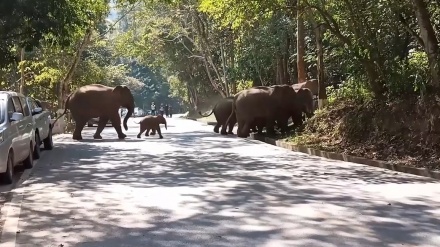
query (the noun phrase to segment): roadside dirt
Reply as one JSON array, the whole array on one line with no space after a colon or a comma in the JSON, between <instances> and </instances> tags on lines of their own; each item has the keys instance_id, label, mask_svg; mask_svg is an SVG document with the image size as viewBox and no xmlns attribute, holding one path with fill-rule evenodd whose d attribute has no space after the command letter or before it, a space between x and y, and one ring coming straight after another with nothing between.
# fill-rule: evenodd
<instances>
[{"instance_id":1,"label":"roadside dirt","mask_svg":"<svg viewBox=\"0 0 440 247\"><path fill-rule=\"evenodd\" d=\"M304 131L288 137L287 140L296 144L312 147L326 151L338 152L367 158L383 160L398 164L415 167L425 167L431 170L440 170L440 98L435 95L422 99L415 97L408 97L401 101L385 102L370 101L361 104L348 100L336 102L321 111L317 112L315 116L307 121Z\"/></svg>"}]
</instances>

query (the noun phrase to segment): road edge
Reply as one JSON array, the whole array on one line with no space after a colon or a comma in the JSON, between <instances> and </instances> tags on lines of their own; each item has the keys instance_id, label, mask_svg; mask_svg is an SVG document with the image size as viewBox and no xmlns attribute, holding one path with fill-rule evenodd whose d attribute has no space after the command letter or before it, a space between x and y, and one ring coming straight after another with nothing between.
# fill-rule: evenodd
<instances>
[{"instance_id":1,"label":"road edge","mask_svg":"<svg viewBox=\"0 0 440 247\"><path fill-rule=\"evenodd\" d=\"M411 167L400 165L390 163L386 161L369 159L361 157L344 154L340 153L324 151L304 146L296 145L288 143L284 141L278 140L253 133L251 133L250 137L251 139L259 141L293 151L298 152L305 153L311 155L330 159L334 160L345 161L390 170L409 174L431 178L435 179L440 180L440 172L432 171L425 168L421 168ZM208 125L216 125L216 122L205 121L198 119L192 118L188 118L188 119L204 123Z\"/></svg>"},{"instance_id":2,"label":"road edge","mask_svg":"<svg viewBox=\"0 0 440 247\"><path fill-rule=\"evenodd\" d=\"M343 161L366 165L404 173L420 176L431 178L435 179L440 180L440 172L432 171L425 168L417 168L394 164L386 161L369 159L340 153L324 151L308 147L291 144L284 141L278 140L260 135L251 132L250 137L251 139L256 140L292 151L304 153L311 155L330 159L334 160Z\"/></svg>"},{"instance_id":3,"label":"road edge","mask_svg":"<svg viewBox=\"0 0 440 247\"><path fill-rule=\"evenodd\" d=\"M18 226L21 212L22 202L24 198L23 191L19 189L21 189L23 184L29 177L32 172L38 164L41 159L47 154L47 152L43 152L38 160L34 160L34 166L30 169L26 169L20 177L16 185L11 191L11 201L5 203L5 204L2 208L2 218L4 218L4 222L1 233L0 238L0 247L16 247L16 239L18 231Z\"/></svg>"}]
</instances>

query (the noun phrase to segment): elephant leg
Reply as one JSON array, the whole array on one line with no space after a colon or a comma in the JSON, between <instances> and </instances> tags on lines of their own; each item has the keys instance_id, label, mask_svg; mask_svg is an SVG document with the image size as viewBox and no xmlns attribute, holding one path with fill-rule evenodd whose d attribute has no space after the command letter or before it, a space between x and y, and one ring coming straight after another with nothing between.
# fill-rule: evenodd
<instances>
[{"instance_id":1,"label":"elephant leg","mask_svg":"<svg viewBox=\"0 0 440 247\"><path fill-rule=\"evenodd\" d=\"M281 133L286 133L288 130L288 120L285 120L281 121L277 121L277 124L279 128Z\"/></svg>"},{"instance_id":2,"label":"elephant leg","mask_svg":"<svg viewBox=\"0 0 440 247\"><path fill-rule=\"evenodd\" d=\"M126 136L122 131L121 124L121 120L117 111L109 118L111 119L112 125L115 129L118 135L119 140L120 139L122 139L126 138Z\"/></svg>"},{"instance_id":3,"label":"elephant leg","mask_svg":"<svg viewBox=\"0 0 440 247\"><path fill-rule=\"evenodd\" d=\"M157 125L156 130L159 136L159 139L163 139L163 137L161 133L161 130L159 125Z\"/></svg>"},{"instance_id":4,"label":"elephant leg","mask_svg":"<svg viewBox=\"0 0 440 247\"><path fill-rule=\"evenodd\" d=\"M250 136L250 129L251 123L247 121L244 124L244 125L242 129L242 137L246 138Z\"/></svg>"},{"instance_id":5,"label":"elephant leg","mask_svg":"<svg viewBox=\"0 0 440 247\"><path fill-rule=\"evenodd\" d=\"M256 128L257 128L257 132L258 134L262 134L263 132L263 128L265 127L265 123L262 121L263 122L258 122Z\"/></svg>"},{"instance_id":6,"label":"elephant leg","mask_svg":"<svg viewBox=\"0 0 440 247\"><path fill-rule=\"evenodd\" d=\"M246 138L248 136L249 128L249 124L244 120L238 120L237 137L244 138Z\"/></svg>"},{"instance_id":7,"label":"elephant leg","mask_svg":"<svg viewBox=\"0 0 440 247\"><path fill-rule=\"evenodd\" d=\"M74 119L76 124L75 127L75 129L73 133L72 139L77 140L81 140L83 139L81 133L83 129L87 122L87 120L85 119Z\"/></svg>"},{"instance_id":8,"label":"elephant leg","mask_svg":"<svg viewBox=\"0 0 440 247\"><path fill-rule=\"evenodd\" d=\"M220 126L222 126L222 124L217 121L216 126L215 124L214 131L215 133L219 133Z\"/></svg>"},{"instance_id":9,"label":"elephant leg","mask_svg":"<svg viewBox=\"0 0 440 247\"><path fill-rule=\"evenodd\" d=\"M155 135L156 133L156 129L154 128L152 128L150 135Z\"/></svg>"},{"instance_id":10,"label":"elephant leg","mask_svg":"<svg viewBox=\"0 0 440 247\"><path fill-rule=\"evenodd\" d=\"M146 128L146 131L145 136L149 136L150 128Z\"/></svg>"},{"instance_id":11,"label":"elephant leg","mask_svg":"<svg viewBox=\"0 0 440 247\"><path fill-rule=\"evenodd\" d=\"M142 133L145 131L145 128L142 124L141 122L140 127L140 131L137 136L137 138L141 138Z\"/></svg>"},{"instance_id":12,"label":"elephant leg","mask_svg":"<svg viewBox=\"0 0 440 247\"><path fill-rule=\"evenodd\" d=\"M105 127L106 123L108 122L108 118L106 117L100 117L99 119L98 126L95 133L93 137L95 139L102 139L101 135L100 135Z\"/></svg>"},{"instance_id":13,"label":"elephant leg","mask_svg":"<svg viewBox=\"0 0 440 247\"><path fill-rule=\"evenodd\" d=\"M271 135L275 135L275 131L274 120L270 117L269 116L266 120L266 130L267 134Z\"/></svg>"},{"instance_id":14,"label":"elephant leg","mask_svg":"<svg viewBox=\"0 0 440 247\"><path fill-rule=\"evenodd\" d=\"M227 125L226 124L227 118L225 122L226 123L221 124L222 127L220 133L222 135L227 135L227 130L226 132Z\"/></svg>"},{"instance_id":15,"label":"elephant leg","mask_svg":"<svg viewBox=\"0 0 440 247\"><path fill-rule=\"evenodd\" d=\"M226 133L233 135L234 135L233 130L234 126L236 122L235 121L230 123L229 124L229 131Z\"/></svg>"}]
</instances>

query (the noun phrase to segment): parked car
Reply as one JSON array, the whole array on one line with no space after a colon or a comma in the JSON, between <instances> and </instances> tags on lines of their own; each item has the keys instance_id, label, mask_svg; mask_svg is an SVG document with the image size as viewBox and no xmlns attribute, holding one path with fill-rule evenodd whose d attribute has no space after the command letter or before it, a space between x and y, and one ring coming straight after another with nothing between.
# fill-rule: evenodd
<instances>
[{"instance_id":1,"label":"parked car","mask_svg":"<svg viewBox=\"0 0 440 247\"><path fill-rule=\"evenodd\" d=\"M34 159L40 158L41 144L43 144L45 150L53 150L53 144L51 122L51 116L50 111L43 107L39 101L29 97L27 97L29 106L34 120L35 142L34 155Z\"/></svg>"},{"instance_id":2,"label":"parked car","mask_svg":"<svg viewBox=\"0 0 440 247\"><path fill-rule=\"evenodd\" d=\"M0 91L0 181L7 184L11 184L13 181L13 177L14 167L18 164L22 162L25 168L32 168L34 160L35 137L34 124L34 120L26 98L24 95L15 92L5 91Z\"/></svg>"}]
</instances>

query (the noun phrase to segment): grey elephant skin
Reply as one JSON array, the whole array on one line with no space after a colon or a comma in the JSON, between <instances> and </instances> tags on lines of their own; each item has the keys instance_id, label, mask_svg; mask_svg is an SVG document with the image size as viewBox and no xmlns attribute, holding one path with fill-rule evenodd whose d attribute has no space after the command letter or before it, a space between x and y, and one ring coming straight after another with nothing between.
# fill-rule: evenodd
<instances>
[{"instance_id":1,"label":"grey elephant skin","mask_svg":"<svg viewBox=\"0 0 440 247\"><path fill-rule=\"evenodd\" d=\"M200 111L197 113L203 117L207 117L213 114L214 114L217 123L216 124L214 128L214 133L219 133L219 128L225 126L225 130L226 128L226 123L228 119L232 112L232 106L234 98L235 97L231 96L229 97L223 98L218 101L209 114L204 115ZM235 123L236 125L236 120L235 115L233 115L230 120L228 126L229 126L228 131L229 132L222 132L222 134L233 134L233 130Z\"/></svg>"},{"instance_id":2,"label":"grey elephant skin","mask_svg":"<svg viewBox=\"0 0 440 247\"><path fill-rule=\"evenodd\" d=\"M236 94L233 101L232 111L227 121L227 124L232 119L234 114L238 123L237 136L244 138L249 137L250 127L257 121L265 120L265 126L269 134L274 134L274 128L276 123L283 132L287 131L288 118L292 117L294 122L298 123L302 121L302 113L304 112L310 117L313 113L313 101L313 96L309 89L301 89L297 91L290 85L274 85L272 86L260 86L244 90Z\"/></svg>"},{"instance_id":3,"label":"grey elephant skin","mask_svg":"<svg viewBox=\"0 0 440 247\"><path fill-rule=\"evenodd\" d=\"M115 87L110 87L99 84L91 84L79 88L68 96L65 105L65 109L62 115L57 118L55 122L70 110L72 117L76 124L72 139L77 140L81 140L82 138L81 132L89 119L99 117L98 127L94 135L94 139L102 139L101 134L107 122L110 120L118 135L118 139L123 139L127 136L122 131L121 124L121 120L118 112L121 107L125 107L128 111L123 121L124 130L128 130L127 123L128 119L133 115L135 105L133 96L129 88L123 85L119 85Z\"/></svg>"},{"instance_id":4,"label":"grey elephant skin","mask_svg":"<svg viewBox=\"0 0 440 247\"><path fill-rule=\"evenodd\" d=\"M199 111L198 113L203 117L208 117L214 113L216 120L216 124L214 128L214 133L219 133L220 126L222 128L221 135L234 134L233 129L237 121L234 113L227 124L228 119L232 112L234 96L230 96L221 99L218 101L209 114L203 114ZM262 130L265 125L265 119L256 119L251 126L252 132L262 133ZM225 131L228 126L228 132Z\"/></svg>"},{"instance_id":5,"label":"grey elephant skin","mask_svg":"<svg viewBox=\"0 0 440 247\"><path fill-rule=\"evenodd\" d=\"M149 136L149 135L150 130L152 131L150 134L153 135L157 132L161 140L163 137L160 128L160 124L164 124L165 125L165 129L167 129L167 124L166 119L161 115L152 116L150 115L145 117L139 122L134 121L135 123L140 124L140 130L138 136L137 134L137 138L141 138L142 133L146 130L145 136Z\"/></svg>"}]
</instances>

